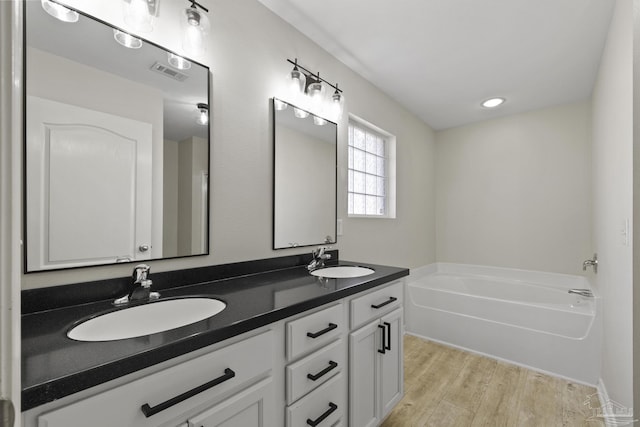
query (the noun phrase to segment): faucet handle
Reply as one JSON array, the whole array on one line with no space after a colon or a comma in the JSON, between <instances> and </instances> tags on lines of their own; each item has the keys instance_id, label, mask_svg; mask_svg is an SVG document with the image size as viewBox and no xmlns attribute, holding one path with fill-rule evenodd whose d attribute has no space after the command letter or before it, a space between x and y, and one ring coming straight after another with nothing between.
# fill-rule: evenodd
<instances>
[{"instance_id":1,"label":"faucet handle","mask_svg":"<svg viewBox=\"0 0 640 427\"><path fill-rule=\"evenodd\" d=\"M150 267L148 265L144 264L140 264L136 266L135 265L132 276L134 280L134 283L141 283L148 280L147 278L150 271Z\"/></svg>"}]
</instances>

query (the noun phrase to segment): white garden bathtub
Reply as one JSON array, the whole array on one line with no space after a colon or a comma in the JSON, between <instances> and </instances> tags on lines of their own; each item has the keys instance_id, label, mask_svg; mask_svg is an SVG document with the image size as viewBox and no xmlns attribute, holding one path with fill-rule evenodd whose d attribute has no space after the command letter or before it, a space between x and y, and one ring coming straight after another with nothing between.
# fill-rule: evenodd
<instances>
[{"instance_id":1,"label":"white garden bathtub","mask_svg":"<svg viewBox=\"0 0 640 427\"><path fill-rule=\"evenodd\" d=\"M567 293L570 288L592 288L585 277L531 271L457 264L438 263L412 270L407 282L406 329L408 333L507 361L590 385L595 385L599 379L601 332L598 298L587 298Z\"/></svg>"}]
</instances>

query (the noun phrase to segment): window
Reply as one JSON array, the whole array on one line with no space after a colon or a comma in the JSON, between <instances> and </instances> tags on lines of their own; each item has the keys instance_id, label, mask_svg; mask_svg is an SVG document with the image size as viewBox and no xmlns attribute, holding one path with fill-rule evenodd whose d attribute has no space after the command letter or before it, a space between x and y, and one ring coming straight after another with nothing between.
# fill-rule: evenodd
<instances>
[{"instance_id":1,"label":"window","mask_svg":"<svg viewBox=\"0 0 640 427\"><path fill-rule=\"evenodd\" d=\"M395 137L380 129L354 116L350 116L348 134L348 215L374 217L395 218Z\"/></svg>"}]
</instances>

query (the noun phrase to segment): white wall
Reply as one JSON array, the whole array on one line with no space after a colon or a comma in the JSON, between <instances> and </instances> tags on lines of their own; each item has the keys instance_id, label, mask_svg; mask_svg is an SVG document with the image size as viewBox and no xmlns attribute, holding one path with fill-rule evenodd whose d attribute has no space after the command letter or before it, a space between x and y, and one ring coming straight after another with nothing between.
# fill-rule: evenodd
<instances>
[{"instance_id":1,"label":"white wall","mask_svg":"<svg viewBox=\"0 0 640 427\"><path fill-rule=\"evenodd\" d=\"M211 28L207 53L198 60L211 67L212 90L211 109L212 125L211 144L211 256L152 262L152 272L303 253L309 249L272 250L272 148L269 97L283 97L284 77L292 69L286 58L297 58L305 66L340 84L347 98L346 109L397 136L398 182L397 220L346 219L346 122L339 123L339 175L338 214L344 219L344 236L337 236L342 258L413 267L435 262L434 203L434 143L432 130L415 116L254 0L201 0L210 11ZM130 264L67 271L31 274L23 276L23 288L29 288L130 275ZM153 32L145 37L176 52L182 52L179 19L184 2L160 2L160 14ZM68 0L68 4L122 27L121 7L113 7L112 0Z\"/></svg>"},{"instance_id":2,"label":"white wall","mask_svg":"<svg viewBox=\"0 0 640 427\"><path fill-rule=\"evenodd\" d=\"M633 224L640 224L640 1L633 1L633 17L634 21L633 30L633 155ZM633 270L633 338L634 342L633 349L633 392L634 402L633 406L636 410L636 414L640 412L640 255L638 251L640 247L640 227L633 227L633 259L634 263Z\"/></svg>"},{"instance_id":3,"label":"white wall","mask_svg":"<svg viewBox=\"0 0 640 427\"><path fill-rule=\"evenodd\" d=\"M437 261L486 265L573 274L581 273L581 262L591 256L590 143L590 105L583 103L554 107L468 125L436 133L437 148L436 211Z\"/></svg>"},{"instance_id":4,"label":"white wall","mask_svg":"<svg viewBox=\"0 0 640 427\"><path fill-rule=\"evenodd\" d=\"M631 0L617 0L616 5L593 96L593 226L594 248L599 257L599 271L595 279L596 285L603 298L603 312L604 330L602 380L611 399L627 407L633 407L632 385L633 376L632 355L632 301L633 297L632 280L632 243L625 244L621 233L625 222L632 219L633 139L633 98L632 61L633 13Z\"/></svg>"}]
</instances>

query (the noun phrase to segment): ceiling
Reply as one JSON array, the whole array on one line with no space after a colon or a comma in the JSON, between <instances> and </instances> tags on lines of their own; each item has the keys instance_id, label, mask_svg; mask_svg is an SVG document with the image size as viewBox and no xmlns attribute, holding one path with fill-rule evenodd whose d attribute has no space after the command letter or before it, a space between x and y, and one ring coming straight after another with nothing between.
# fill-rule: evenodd
<instances>
[{"instance_id":1,"label":"ceiling","mask_svg":"<svg viewBox=\"0 0 640 427\"><path fill-rule=\"evenodd\" d=\"M356 72L374 84L437 130L540 108L585 100L590 97L595 80L611 17L614 1L607 0L341 0L258 0ZM490 97L504 97L507 101L496 109L484 109L479 103ZM349 88L343 87L348 101Z\"/></svg>"}]
</instances>

